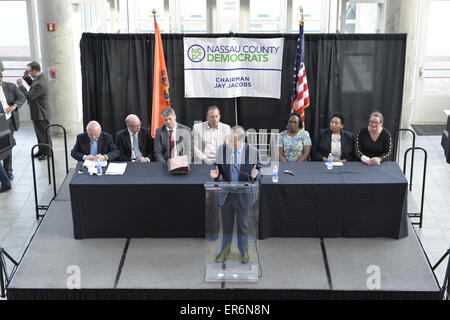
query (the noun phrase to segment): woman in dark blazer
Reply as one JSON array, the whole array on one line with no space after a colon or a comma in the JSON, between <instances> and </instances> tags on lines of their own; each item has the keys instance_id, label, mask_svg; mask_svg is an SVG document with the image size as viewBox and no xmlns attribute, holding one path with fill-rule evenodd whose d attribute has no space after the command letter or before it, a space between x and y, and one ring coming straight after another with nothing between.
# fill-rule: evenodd
<instances>
[{"instance_id":1,"label":"woman in dark blazer","mask_svg":"<svg viewBox=\"0 0 450 320\"><path fill-rule=\"evenodd\" d=\"M312 150L312 161L321 161L326 162L329 154L331 153L335 162L354 161L352 147L353 134L349 131L343 130L346 118L345 114L341 113L336 113L332 115L330 123L330 128L319 130L319 136L317 140L313 145Z\"/></svg>"}]
</instances>

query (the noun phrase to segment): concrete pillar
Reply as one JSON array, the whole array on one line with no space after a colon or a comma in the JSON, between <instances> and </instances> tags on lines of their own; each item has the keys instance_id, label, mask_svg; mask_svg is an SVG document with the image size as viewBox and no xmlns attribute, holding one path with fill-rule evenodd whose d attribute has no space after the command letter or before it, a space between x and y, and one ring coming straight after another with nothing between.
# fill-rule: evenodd
<instances>
[{"instance_id":1,"label":"concrete pillar","mask_svg":"<svg viewBox=\"0 0 450 320\"><path fill-rule=\"evenodd\" d=\"M414 88L418 41L417 37L418 29L418 18L419 10L418 1L402 0L389 0L385 1L386 7L385 30L386 33L407 33L406 59L405 64L405 72L403 98L401 126L403 128L409 128L412 117L412 108L414 100Z\"/></svg>"},{"instance_id":2,"label":"concrete pillar","mask_svg":"<svg viewBox=\"0 0 450 320\"><path fill-rule=\"evenodd\" d=\"M49 101L52 115L50 121L53 124L59 124L65 127L68 132L73 133L79 132L82 127L81 121L82 117L81 111L78 105L79 99L77 93L77 86L81 86L81 82L77 82L77 73L80 69L79 54L75 60L75 53L80 51L74 49L74 35L73 26L78 24L73 22L73 8L71 2L64 0L37 0L38 28L40 40L41 56L43 73L48 77L48 67L56 68L57 71L56 80L49 80ZM51 32L47 31L47 23L55 23L55 31ZM79 43L79 39L75 42Z\"/></svg>"}]
</instances>

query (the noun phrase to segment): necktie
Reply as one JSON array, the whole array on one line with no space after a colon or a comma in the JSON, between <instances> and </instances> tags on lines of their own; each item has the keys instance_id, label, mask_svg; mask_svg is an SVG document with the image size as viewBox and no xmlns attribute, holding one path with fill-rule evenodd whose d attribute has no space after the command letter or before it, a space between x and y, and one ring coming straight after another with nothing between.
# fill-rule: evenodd
<instances>
[{"instance_id":1,"label":"necktie","mask_svg":"<svg viewBox=\"0 0 450 320\"><path fill-rule=\"evenodd\" d=\"M4 113L4 109L1 100L0 102L0 114L3 114Z\"/></svg>"},{"instance_id":2,"label":"necktie","mask_svg":"<svg viewBox=\"0 0 450 320\"><path fill-rule=\"evenodd\" d=\"M95 140L91 140L90 143L90 154L95 156L96 154L97 156L97 141Z\"/></svg>"},{"instance_id":3,"label":"necktie","mask_svg":"<svg viewBox=\"0 0 450 320\"><path fill-rule=\"evenodd\" d=\"M239 170L238 153L236 149L234 150L233 151L233 161L231 171L231 181L235 182L239 181Z\"/></svg>"},{"instance_id":4,"label":"necktie","mask_svg":"<svg viewBox=\"0 0 450 320\"><path fill-rule=\"evenodd\" d=\"M170 152L169 156L171 159L173 151L174 147L173 132L173 130L169 130L169 135L170 133L169 138L170 148L169 152Z\"/></svg>"},{"instance_id":5,"label":"necktie","mask_svg":"<svg viewBox=\"0 0 450 320\"><path fill-rule=\"evenodd\" d=\"M133 136L133 148L135 157L138 158L142 157L142 153L140 151L138 141L138 133L134 133Z\"/></svg>"},{"instance_id":6,"label":"necktie","mask_svg":"<svg viewBox=\"0 0 450 320\"><path fill-rule=\"evenodd\" d=\"M233 167L235 171L235 172L239 172L238 164L239 166L238 159L238 153L236 148L234 151L234 158Z\"/></svg>"}]
</instances>

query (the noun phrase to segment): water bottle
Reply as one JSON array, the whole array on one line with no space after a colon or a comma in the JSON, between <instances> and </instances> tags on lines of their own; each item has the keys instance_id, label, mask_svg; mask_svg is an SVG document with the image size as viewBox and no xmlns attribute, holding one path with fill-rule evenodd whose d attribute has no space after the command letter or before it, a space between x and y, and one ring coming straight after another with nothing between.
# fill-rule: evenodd
<instances>
[{"instance_id":1,"label":"water bottle","mask_svg":"<svg viewBox=\"0 0 450 320\"><path fill-rule=\"evenodd\" d=\"M326 165L327 165L327 169L330 170L333 168L333 158L331 152L328 157Z\"/></svg>"},{"instance_id":2,"label":"water bottle","mask_svg":"<svg viewBox=\"0 0 450 320\"><path fill-rule=\"evenodd\" d=\"M277 183L278 181L278 167L275 165L273 169L272 176L272 182Z\"/></svg>"},{"instance_id":3,"label":"water bottle","mask_svg":"<svg viewBox=\"0 0 450 320\"><path fill-rule=\"evenodd\" d=\"M135 162L136 159L134 150L132 150L131 155L131 161L134 162Z\"/></svg>"},{"instance_id":4,"label":"water bottle","mask_svg":"<svg viewBox=\"0 0 450 320\"><path fill-rule=\"evenodd\" d=\"M96 167L97 175L100 176L102 175L102 167L99 160L96 160Z\"/></svg>"}]
</instances>

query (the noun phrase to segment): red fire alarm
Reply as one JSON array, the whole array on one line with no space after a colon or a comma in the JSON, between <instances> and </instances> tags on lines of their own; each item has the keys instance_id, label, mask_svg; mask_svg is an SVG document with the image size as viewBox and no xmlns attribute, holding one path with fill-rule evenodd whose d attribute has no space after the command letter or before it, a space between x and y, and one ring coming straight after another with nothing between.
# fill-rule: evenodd
<instances>
[{"instance_id":1,"label":"red fire alarm","mask_svg":"<svg viewBox=\"0 0 450 320\"><path fill-rule=\"evenodd\" d=\"M47 26L47 30L51 32L54 32L56 29L56 24L54 23L48 23Z\"/></svg>"},{"instance_id":2,"label":"red fire alarm","mask_svg":"<svg viewBox=\"0 0 450 320\"><path fill-rule=\"evenodd\" d=\"M56 80L57 78L57 69L55 67L52 67L48 68L49 79L52 80Z\"/></svg>"}]
</instances>

